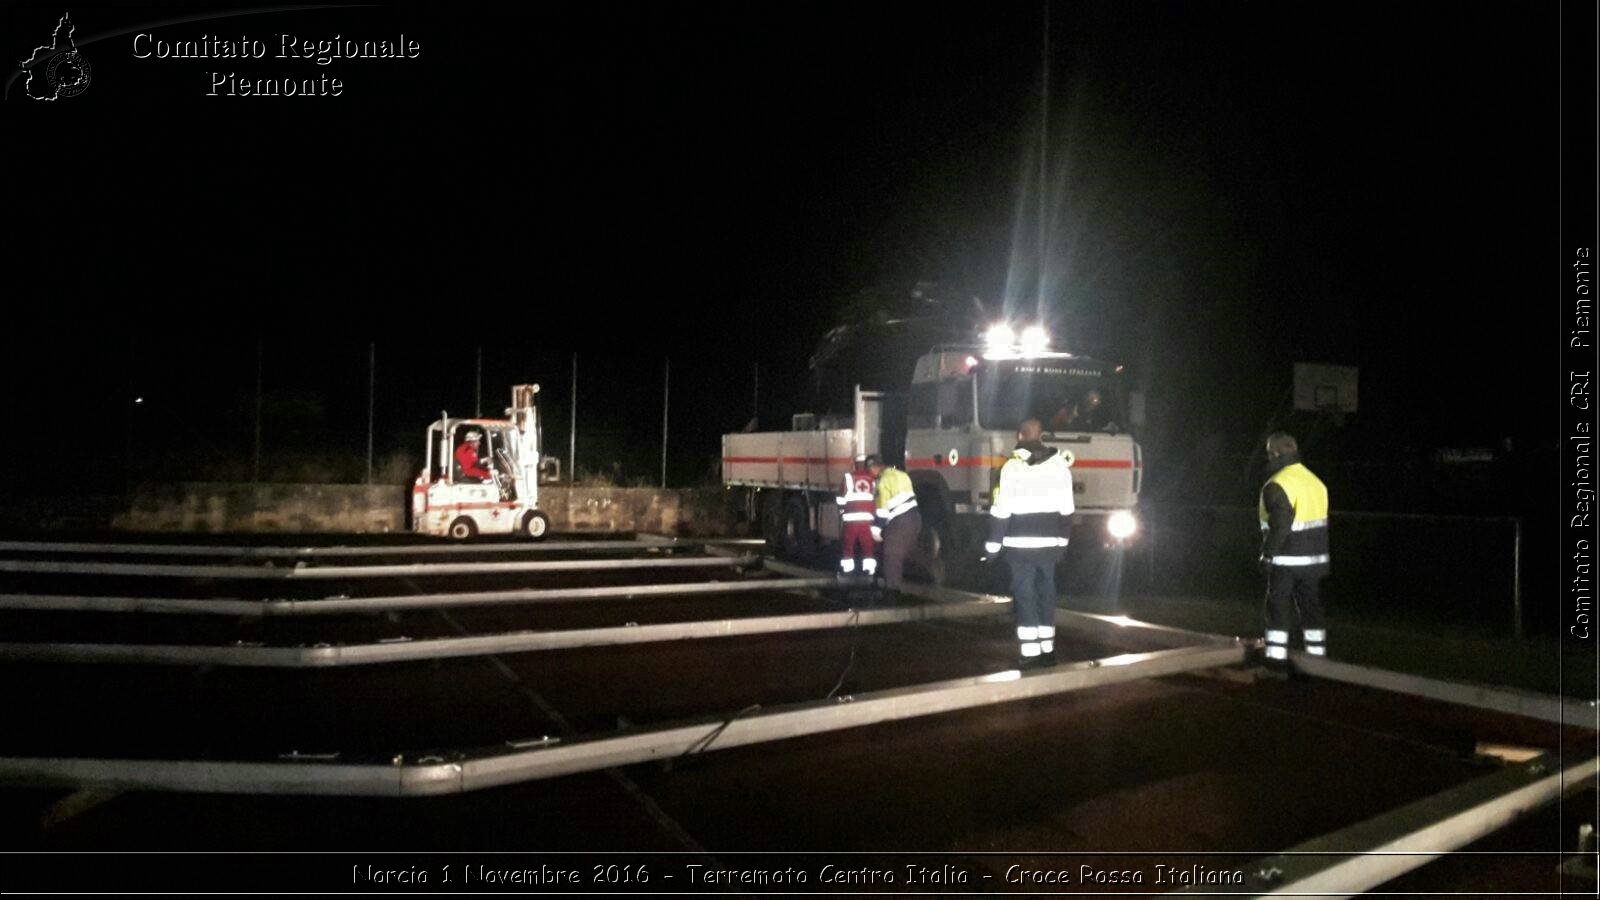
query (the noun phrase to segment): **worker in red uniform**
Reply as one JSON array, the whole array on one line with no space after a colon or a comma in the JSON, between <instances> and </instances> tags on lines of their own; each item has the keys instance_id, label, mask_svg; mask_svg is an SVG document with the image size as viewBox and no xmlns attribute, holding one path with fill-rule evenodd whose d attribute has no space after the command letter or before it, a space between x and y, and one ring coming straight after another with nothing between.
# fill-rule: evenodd
<instances>
[{"instance_id":1,"label":"worker in red uniform","mask_svg":"<svg viewBox=\"0 0 1600 900\"><path fill-rule=\"evenodd\" d=\"M492 477L490 472L481 465L479 451L481 435L478 431L468 431L463 442L454 453L456 463L460 471L460 477L465 480L469 479L487 483Z\"/></svg>"},{"instance_id":2,"label":"worker in red uniform","mask_svg":"<svg viewBox=\"0 0 1600 900\"><path fill-rule=\"evenodd\" d=\"M876 574L876 540L873 527L875 519L875 493L876 479L869 467L877 458L864 455L856 457L853 470L843 476L843 493L835 499L841 510L842 531L840 568L843 575L855 574L859 554L861 571L870 577Z\"/></svg>"}]
</instances>

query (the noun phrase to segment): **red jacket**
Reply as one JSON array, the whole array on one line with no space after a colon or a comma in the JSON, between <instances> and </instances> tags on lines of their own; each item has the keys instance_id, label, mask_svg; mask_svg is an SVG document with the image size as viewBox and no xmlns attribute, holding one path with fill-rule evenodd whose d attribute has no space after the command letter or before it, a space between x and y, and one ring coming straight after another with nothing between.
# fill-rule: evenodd
<instances>
[{"instance_id":1,"label":"red jacket","mask_svg":"<svg viewBox=\"0 0 1600 900\"><path fill-rule=\"evenodd\" d=\"M835 500L841 508L842 520L845 524L860 523L871 524L875 518L875 478L869 470L864 468L845 473L842 483L844 493Z\"/></svg>"},{"instance_id":2,"label":"red jacket","mask_svg":"<svg viewBox=\"0 0 1600 900\"><path fill-rule=\"evenodd\" d=\"M463 477L469 477L487 480L491 477L491 473L480 466L477 451L470 444L465 442L457 448L454 455L456 462L459 466Z\"/></svg>"}]
</instances>

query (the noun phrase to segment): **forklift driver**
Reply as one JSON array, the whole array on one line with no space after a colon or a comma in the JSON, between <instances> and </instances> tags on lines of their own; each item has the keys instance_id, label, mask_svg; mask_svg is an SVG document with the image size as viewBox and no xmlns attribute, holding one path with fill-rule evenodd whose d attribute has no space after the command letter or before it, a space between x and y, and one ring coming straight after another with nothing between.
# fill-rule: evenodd
<instances>
[{"instance_id":1,"label":"forklift driver","mask_svg":"<svg viewBox=\"0 0 1600 900\"><path fill-rule=\"evenodd\" d=\"M478 431L469 431L466 435L464 441L456 450L454 455L461 479L487 483L491 478L491 473L481 465L479 451L481 435Z\"/></svg>"}]
</instances>

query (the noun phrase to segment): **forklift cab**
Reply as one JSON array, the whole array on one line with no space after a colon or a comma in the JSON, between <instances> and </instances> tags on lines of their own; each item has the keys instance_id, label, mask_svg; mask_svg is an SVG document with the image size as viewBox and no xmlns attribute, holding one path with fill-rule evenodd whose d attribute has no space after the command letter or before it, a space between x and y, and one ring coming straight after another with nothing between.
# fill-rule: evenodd
<instances>
[{"instance_id":1,"label":"forklift cab","mask_svg":"<svg viewBox=\"0 0 1600 900\"><path fill-rule=\"evenodd\" d=\"M430 430L430 443L439 446L436 480L458 485L493 484L505 488L510 495L501 499L515 499L515 471L509 460L517 459L518 450L516 429L482 425L468 421L457 421L448 431L448 443L444 439L447 429L437 422ZM472 470L482 471L487 475L475 474ZM443 471L448 463L448 473Z\"/></svg>"}]
</instances>

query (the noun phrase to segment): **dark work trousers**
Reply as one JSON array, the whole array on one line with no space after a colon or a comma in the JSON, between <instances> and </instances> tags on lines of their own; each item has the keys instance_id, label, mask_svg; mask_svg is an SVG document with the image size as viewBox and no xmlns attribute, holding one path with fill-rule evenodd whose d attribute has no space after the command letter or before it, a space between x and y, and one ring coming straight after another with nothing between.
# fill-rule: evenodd
<instances>
[{"instance_id":1,"label":"dark work trousers","mask_svg":"<svg viewBox=\"0 0 1600 900\"><path fill-rule=\"evenodd\" d=\"M1056 607L1055 568L1062 555L1057 549L1027 549L1007 548L1005 552L1010 566L1014 616L1021 655L1027 657L1053 653Z\"/></svg>"},{"instance_id":2,"label":"dark work trousers","mask_svg":"<svg viewBox=\"0 0 1600 900\"><path fill-rule=\"evenodd\" d=\"M902 586L904 561L915 546L921 531L922 523L919 510L913 508L887 523L882 529L883 535L882 557L885 587L890 590L897 590Z\"/></svg>"},{"instance_id":3,"label":"dark work trousers","mask_svg":"<svg viewBox=\"0 0 1600 900\"><path fill-rule=\"evenodd\" d=\"M1269 567L1265 607L1266 637L1266 653L1269 664L1281 665L1286 663L1292 629L1297 625L1301 629L1306 652L1316 655L1325 655L1326 625L1319 593L1319 583L1328 573L1328 566L1289 566L1273 565Z\"/></svg>"}]
</instances>

